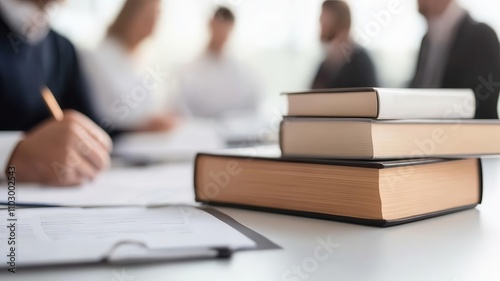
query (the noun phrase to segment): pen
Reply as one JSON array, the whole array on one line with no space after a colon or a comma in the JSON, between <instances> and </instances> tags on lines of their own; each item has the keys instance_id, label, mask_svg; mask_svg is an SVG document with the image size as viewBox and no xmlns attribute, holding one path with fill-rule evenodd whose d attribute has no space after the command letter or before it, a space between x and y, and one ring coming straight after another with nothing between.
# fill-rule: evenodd
<instances>
[{"instance_id":1,"label":"pen","mask_svg":"<svg viewBox=\"0 0 500 281\"><path fill-rule=\"evenodd\" d=\"M44 101L52 115L57 121L61 121L64 119L64 115L62 110L56 100L53 94L49 88L45 86L41 88L41 94Z\"/></svg>"}]
</instances>

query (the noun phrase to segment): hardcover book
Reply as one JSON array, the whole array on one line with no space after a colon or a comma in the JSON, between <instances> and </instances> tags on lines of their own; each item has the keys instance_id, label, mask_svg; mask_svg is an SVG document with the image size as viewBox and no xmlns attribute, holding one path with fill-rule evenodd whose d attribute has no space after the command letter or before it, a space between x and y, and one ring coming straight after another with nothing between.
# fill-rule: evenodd
<instances>
[{"instance_id":1,"label":"hardcover book","mask_svg":"<svg viewBox=\"0 0 500 281\"><path fill-rule=\"evenodd\" d=\"M455 160L433 159L391 160L383 161L361 161L282 158L277 147L256 147L258 148L228 150L210 154L202 153L196 157L194 181L197 201L218 205L239 207L304 216L337 220L371 225L386 226L394 225L446 214L474 207L482 201L481 167L479 159L461 159Z\"/></svg>"},{"instance_id":2,"label":"hardcover book","mask_svg":"<svg viewBox=\"0 0 500 281\"><path fill-rule=\"evenodd\" d=\"M288 115L299 117L343 117L389 119L470 119L475 117L476 101L472 89L399 89L377 88L351 88L349 89L331 89L317 90L305 92L285 93L288 99L289 108Z\"/></svg>"}]
</instances>

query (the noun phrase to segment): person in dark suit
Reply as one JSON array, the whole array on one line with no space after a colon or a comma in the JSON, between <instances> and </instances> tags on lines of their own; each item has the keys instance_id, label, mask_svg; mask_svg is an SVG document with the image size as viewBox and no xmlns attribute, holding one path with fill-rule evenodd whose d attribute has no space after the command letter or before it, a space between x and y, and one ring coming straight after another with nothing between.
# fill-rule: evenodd
<instances>
[{"instance_id":1,"label":"person in dark suit","mask_svg":"<svg viewBox=\"0 0 500 281\"><path fill-rule=\"evenodd\" d=\"M66 39L49 28L47 11L48 5L61 5L57 0L1 0L0 5L0 168L0 180L5 179L5 172L11 172L15 169L17 182L32 182L55 185L76 185L93 178L108 165L111 141L108 135L88 118L94 116L90 104L85 82L81 73L74 46ZM53 120L41 97L40 91L45 85L50 89L63 109L67 109L63 122Z\"/></svg>"},{"instance_id":2,"label":"person in dark suit","mask_svg":"<svg viewBox=\"0 0 500 281\"><path fill-rule=\"evenodd\" d=\"M350 37L351 21L351 13L348 4L343 1L337 0L328 0L323 3L320 21L321 27L321 41L326 44L327 50L326 58L320 65L311 87L312 89L331 88L366 87L372 87L377 86L377 82L375 68L367 52L360 46L354 43Z\"/></svg>"},{"instance_id":3,"label":"person in dark suit","mask_svg":"<svg viewBox=\"0 0 500 281\"><path fill-rule=\"evenodd\" d=\"M416 73L411 85L412 88L469 88L474 90L476 97L476 119L498 119L497 107L500 88L500 46L497 36L493 30L485 24L474 21L470 15L453 0L418 0L419 11L427 20L429 29L422 41Z\"/></svg>"}]
</instances>

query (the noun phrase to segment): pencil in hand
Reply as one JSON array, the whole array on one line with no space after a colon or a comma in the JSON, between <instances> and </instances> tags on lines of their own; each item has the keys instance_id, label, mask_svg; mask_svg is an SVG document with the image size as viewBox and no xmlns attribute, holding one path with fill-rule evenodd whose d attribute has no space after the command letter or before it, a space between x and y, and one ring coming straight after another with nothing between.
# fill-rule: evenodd
<instances>
[{"instance_id":1,"label":"pencil in hand","mask_svg":"<svg viewBox=\"0 0 500 281\"><path fill-rule=\"evenodd\" d=\"M57 121L61 121L64 119L64 115L62 110L56 100L53 94L49 88L45 86L41 88L41 94L44 101L52 115Z\"/></svg>"}]
</instances>

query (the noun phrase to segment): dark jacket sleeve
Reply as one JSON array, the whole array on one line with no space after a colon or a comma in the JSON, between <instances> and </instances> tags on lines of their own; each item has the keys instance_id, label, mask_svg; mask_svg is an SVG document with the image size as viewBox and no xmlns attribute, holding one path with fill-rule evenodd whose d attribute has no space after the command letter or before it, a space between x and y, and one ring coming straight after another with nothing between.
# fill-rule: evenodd
<instances>
[{"instance_id":1,"label":"dark jacket sleeve","mask_svg":"<svg viewBox=\"0 0 500 281\"><path fill-rule=\"evenodd\" d=\"M318 68L318 69L315 76L314 77L311 87L311 89L322 89L330 87L331 86L327 85L329 79L328 74L328 72L326 68L326 63L322 62Z\"/></svg>"},{"instance_id":2,"label":"dark jacket sleeve","mask_svg":"<svg viewBox=\"0 0 500 281\"><path fill-rule=\"evenodd\" d=\"M420 69L423 67L422 62L424 49L426 46L425 41L426 43L427 38L426 36L422 39L418 55L417 60L416 66L414 70L414 75L410 83L409 87L412 88L418 88L417 79L420 77L416 77L420 74Z\"/></svg>"},{"instance_id":3,"label":"dark jacket sleeve","mask_svg":"<svg viewBox=\"0 0 500 281\"><path fill-rule=\"evenodd\" d=\"M478 24L476 30L472 34L473 38L470 39L470 43L469 58L463 58L469 63L470 73L466 78L468 84L475 92L477 104L476 115L476 119L498 119L497 107L500 88L500 45L496 33L488 26L484 24Z\"/></svg>"}]
</instances>

